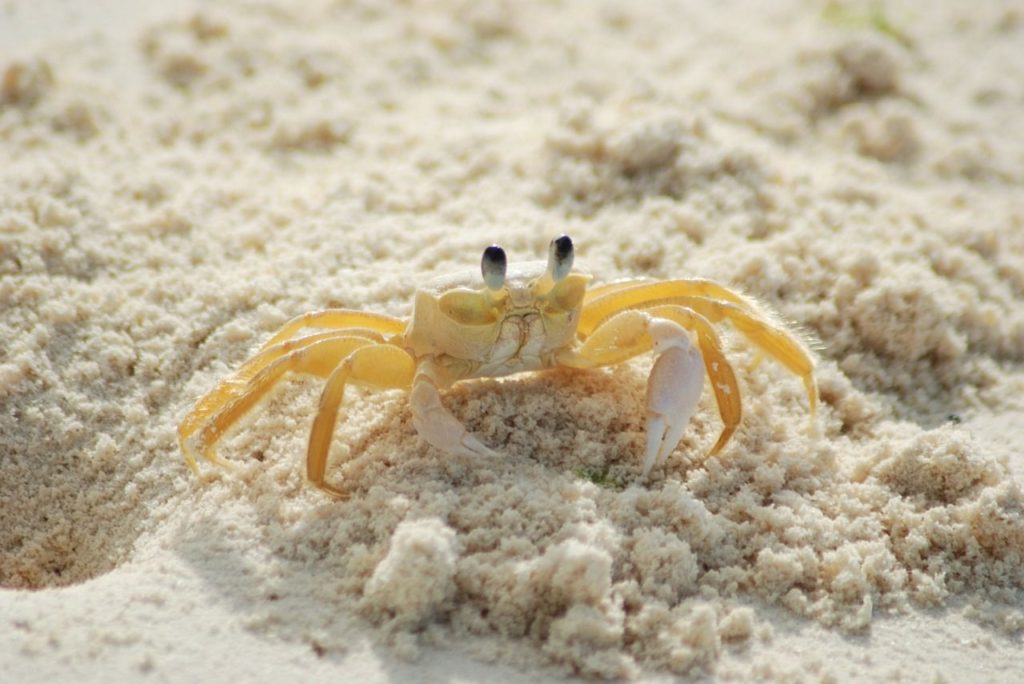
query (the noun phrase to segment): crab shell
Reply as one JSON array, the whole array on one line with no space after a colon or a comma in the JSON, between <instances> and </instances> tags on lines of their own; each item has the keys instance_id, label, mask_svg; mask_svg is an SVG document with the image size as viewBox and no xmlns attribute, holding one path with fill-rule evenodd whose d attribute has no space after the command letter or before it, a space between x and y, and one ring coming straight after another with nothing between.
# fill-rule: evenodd
<instances>
[{"instance_id":1,"label":"crab shell","mask_svg":"<svg viewBox=\"0 0 1024 684\"><path fill-rule=\"evenodd\" d=\"M416 357L448 357L476 365L475 369L463 378L500 376L551 367L554 353L570 347L575 340L586 287L592 276L576 271L555 283L547 263L540 261L518 263L509 269L503 289L496 291L481 288L479 271L463 271L432 279L416 291L412 320L405 333L404 345Z\"/></svg>"}]
</instances>

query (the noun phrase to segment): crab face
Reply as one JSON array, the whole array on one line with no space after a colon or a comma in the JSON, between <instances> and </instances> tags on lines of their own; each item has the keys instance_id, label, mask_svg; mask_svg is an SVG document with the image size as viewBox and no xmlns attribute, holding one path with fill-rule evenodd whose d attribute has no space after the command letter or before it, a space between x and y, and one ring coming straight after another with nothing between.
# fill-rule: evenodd
<instances>
[{"instance_id":1,"label":"crab face","mask_svg":"<svg viewBox=\"0 0 1024 684\"><path fill-rule=\"evenodd\" d=\"M458 273L433 280L417 291L412 321L405 335L406 346L418 357L433 355L466 362L473 367L468 376L496 376L546 367L552 354L571 345L575 339L584 297L590 276L572 269L574 257L572 242L566 235L551 242L548 262L527 262L508 268L506 256L501 247L491 246L484 251L481 263L481 276L473 272Z\"/></svg>"}]
</instances>

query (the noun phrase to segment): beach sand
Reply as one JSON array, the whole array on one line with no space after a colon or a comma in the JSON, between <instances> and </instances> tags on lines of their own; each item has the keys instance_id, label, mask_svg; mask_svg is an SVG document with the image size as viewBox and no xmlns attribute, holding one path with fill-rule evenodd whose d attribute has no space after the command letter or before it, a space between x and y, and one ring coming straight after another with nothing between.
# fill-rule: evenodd
<instances>
[{"instance_id":1,"label":"beach sand","mask_svg":"<svg viewBox=\"0 0 1024 684\"><path fill-rule=\"evenodd\" d=\"M1024 674L1024 129L1024 11L1018 3L656 2L229 2L162 7L120 1L31 3L7 0L0 20L0 681L506 681L577 676L661 681L680 676L746 681L1022 681ZM744 421L727 448L703 461L722 426L708 389L678 449L643 482L645 358L604 371L558 371L460 383L444 402L500 459L457 459L428 446L415 434L405 393L349 390L333 442L327 479L352 494L336 502L303 481L305 446L321 382L292 377L219 445L235 468L188 471L176 441L175 427L191 406L292 316L332 306L409 317L415 288L434 275L477 266L484 246L501 243L513 262L544 258L549 240L565 231L575 239L578 266L602 282L623 278L711 277L759 299L814 343L821 407L812 422L800 379L722 326L743 394Z\"/></svg>"}]
</instances>

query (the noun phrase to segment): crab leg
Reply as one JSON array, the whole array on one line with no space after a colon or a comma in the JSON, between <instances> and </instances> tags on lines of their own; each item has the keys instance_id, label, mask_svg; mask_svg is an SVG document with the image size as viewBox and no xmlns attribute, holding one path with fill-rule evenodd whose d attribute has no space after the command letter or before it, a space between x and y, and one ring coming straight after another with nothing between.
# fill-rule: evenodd
<instances>
[{"instance_id":1,"label":"crab leg","mask_svg":"<svg viewBox=\"0 0 1024 684\"><path fill-rule=\"evenodd\" d=\"M379 314L345 309L329 309L308 313L295 317L285 324L269 339L261 346L259 352L279 343L305 328L322 328L336 330L354 330L373 331L382 336L396 335L405 331L406 323L399 319Z\"/></svg>"},{"instance_id":2,"label":"crab leg","mask_svg":"<svg viewBox=\"0 0 1024 684\"><path fill-rule=\"evenodd\" d=\"M750 299L714 281L702 279L678 279L665 281L621 281L595 287L588 291L578 328L581 336L587 336L605 319L618 311L635 308L643 308L663 303L668 299L682 297L703 297L727 301L745 308L752 313L759 311L759 307Z\"/></svg>"},{"instance_id":3,"label":"crab leg","mask_svg":"<svg viewBox=\"0 0 1024 684\"><path fill-rule=\"evenodd\" d=\"M659 305L679 305L697 312L714 323L727 320L760 349L777 360L802 379L808 399L812 421L816 412L818 393L813 374L814 362L805 345L751 300L715 282L695 279L633 284L614 283L585 304L578 329L582 338L590 334L605 320L621 310L640 309L648 310Z\"/></svg>"},{"instance_id":4,"label":"crab leg","mask_svg":"<svg viewBox=\"0 0 1024 684\"><path fill-rule=\"evenodd\" d=\"M179 440L187 463L194 472L198 471L195 455L189 442L191 435L197 431L201 454L206 460L222 465L226 463L216 455L213 448L217 440L239 419L277 384L286 372L308 373L326 378L340 362L354 350L376 342L363 336L347 336L336 332L295 340L290 352L286 345L274 346L274 354L259 355L241 368L239 375L230 377L201 399L179 426Z\"/></svg>"},{"instance_id":5,"label":"crab leg","mask_svg":"<svg viewBox=\"0 0 1024 684\"><path fill-rule=\"evenodd\" d=\"M414 379L410 400L414 426L421 437L432 446L446 452L469 457L496 457L498 454L474 437L442 403L439 390L452 385L451 373L435 361L428 359L420 364Z\"/></svg>"},{"instance_id":6,"label":"crab leg","mask_svg":"<svg viewBox=\"0 0 1024 684\"><path fill-rule=\"evenodd\" d=\"M179 439L187 464L195 473L199 470L192 450L186 446L188 438L226 404L245 391L250 381L264 368L281 357L313 344L332 337L361 337L371 341L383 342L385 334L394 334L404 329L404 324L399 320L376 314L340 309L330 309L298 316L287 323L262 345L257 353L230 376L201 398L178 426ZM325 331L293 339L294 334L306 328L330 328Z\"/></svg>"},{"instance_id":7,"label":"crab leg","mask_svg":"<svg viewBox=\"0 0 1024 684\"><path fill-rule=\"evenodd\" d=\"M332 371L322 392L318 410L312 426L307 453L307 478L313 484L336 498L342 498L348 496L343 490L325 481L325 474L330 445L346 384L352 383L364 385L377 389L397 389L410 387L415 371L415 362L408 352L396 346L385 344L376 344L355 349Z\"/></svg>"},{"instance_id":8,"label":"crab leg","mask_svg":"<svg viewBox=\"0 0 1024 684\"><path fill-rule=\"evenodd\" d=\"M223 380L212 390L199 399L193 408L180 423L178 428L179 440L183 443L215 413L232 399L244 392L249 382L264 368L283 356L328 338L345 337L363 337L370 341L382 341L380 334L367 331L351 330L349 331L329 331L315 334L267 347L247 361L231 375ZM194 462L186 450L186 460L195 471Z\"/></svg>"},{"instance_id":9,"label":"crab leg","mask_svg":"<svg viewBox=\"0 0 1024 684\"><path fill-rule=\"evenodd\" d=\"M622 280L590 286L585 293L584 306L606 295L622 290L640 286L654 284L655 281L632 279Z\"/></svg>"},{"instance_id":10,"label":"crab leg","mask_svg":"<svg viewBox=\"0 0 1024 684\"><path fill-rule=\"evenodd\" d=\"M662 463L678 443L700 398L705 370L710 378L724 426L720 436L708 455L716 454L728 441L741 419L740 395L735 376L722 351L719 339L712 325L698 313L680 306L658 306L646 311L630 310L617 313L598 326L578 350L562 354L558 360L566 366L591 367L615 364L652 349L657 356L648 381L647 396L647 444L642 475L646 476L654 465ZM691 345L687 329L696 332L699 351Z\"/></svg>"}]
</instances>

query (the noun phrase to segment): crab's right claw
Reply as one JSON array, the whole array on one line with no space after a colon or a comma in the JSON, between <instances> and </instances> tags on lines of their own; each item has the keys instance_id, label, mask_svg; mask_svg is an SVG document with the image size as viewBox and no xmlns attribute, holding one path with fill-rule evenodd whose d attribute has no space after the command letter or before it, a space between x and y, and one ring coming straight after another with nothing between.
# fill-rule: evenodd
<instances>
[{"instance_id":1,"label":"crab's right claw","mask_svg":"<svg viewBox=\"0 0 1024 684\"><path fill-rule=\"evenodd\" d=\"M423 373L416 376L410 398L413 423L419 435L431 445L445 452L468 457L497 457L497 453L486 446L471 434L466 429L442 404L438 390L433 381Z\"/></svg>"}]
</instances>

